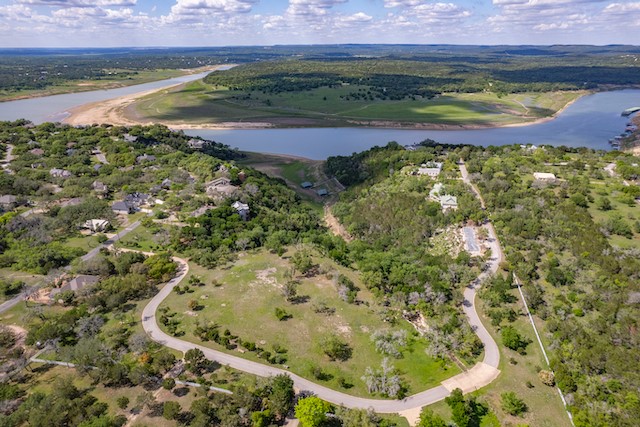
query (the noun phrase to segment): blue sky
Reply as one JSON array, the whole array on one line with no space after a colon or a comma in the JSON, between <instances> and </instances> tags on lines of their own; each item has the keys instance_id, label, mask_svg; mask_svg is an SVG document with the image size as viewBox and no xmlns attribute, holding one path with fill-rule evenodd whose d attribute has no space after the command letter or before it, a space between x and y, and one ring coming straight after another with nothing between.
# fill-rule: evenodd
<instances>
[{"instance_id":1,"label":"blue sky","mask_svg":"<svg viewBox=\"0 0 640 427\"><path fill-rule=\"evenodd\" d=\"M640 0L357 0L28 0L0 0L0 47L199 46L296 44L349 43L556 44L638 44L640 37Z\"/></svg>"}]
</instances>

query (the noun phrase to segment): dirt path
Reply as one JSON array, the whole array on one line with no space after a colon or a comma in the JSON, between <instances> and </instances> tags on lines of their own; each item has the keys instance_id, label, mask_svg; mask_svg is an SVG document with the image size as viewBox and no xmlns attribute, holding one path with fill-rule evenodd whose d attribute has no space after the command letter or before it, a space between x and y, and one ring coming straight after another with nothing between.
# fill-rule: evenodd
<instances>
[{"instance_id":1,"label":"dirt path","mask_svg":"<svg viewBox=\"0 0 640 427\"><path fill-rule=\"evenodd\" d=\"M324 205L324 222L334 235L342 237L346 242L352 242L353 238L339 221L333 214L329 205Z\"/></svg>"}]
</instances>

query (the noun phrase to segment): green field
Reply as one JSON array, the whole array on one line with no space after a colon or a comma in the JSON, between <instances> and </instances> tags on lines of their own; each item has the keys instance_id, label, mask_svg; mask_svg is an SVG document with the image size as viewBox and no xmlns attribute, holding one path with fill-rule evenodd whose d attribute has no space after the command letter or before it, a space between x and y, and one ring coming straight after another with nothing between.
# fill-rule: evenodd
<instances>
[{"instance_id":1,"label":"green field","mask_svg":"<svg viewBox=\"0 0 640 427\"><path fill-rule=\"evenodd\" d=\"M196 323L216 322L221 327L220 332L227 328L242 339L253 341L259 346L272 352L275 345L288 349L286 364L292 372L313 379L312 368L318 367L328 376L322 383L355 395L367 396L366 386L361 378L367 367L378 368L384 357L375 351L370 335L377 330L406 330L411 337L413 329L407 322L401 320L395 325L382 321L381 308L375 304L371 295L363 289L357 294L361 304L348 304L339 298L333 280L324 274L309 278L300 278L298 293L305 301L300 303L287 302L281 291L289 265L288 261L263 251L243 255L232 267L211 271L191 264L191 273L201 277L206 286L190 288L190 292L180 295L173 292L160 307L167 307L181 323L177 330L185 333L182 339L202 343L193 333ZM411 344L400 359L392 359L393 363L402 373L412 394L436 385L441 381L458 373L459 369L453 363L445 366L425 354L425 341L414 336ZM334 333L352 346L353 356L345 362L330 361L323 353L319 345L321 338ZM324 270L331 272L338 271L358 283L355 274L324 259L314 258ZM336 310L333 315L316 313L313 307L322 302ZM266 363L253 353L234 350L224 350L233 354ZM293 317L281 322L275 316L275 307L280 307ZM192 299L202 306L197 310L190 310L188 304ZM224 349L211 341L202 344L220 350ZM353 386L345 388L339 385L340 377ZM216 279L218 286L210 284Z\"/></svg>"},{"instance_id":2,"label":"green field","mask_svg":"<svg viewBox=\"0 0 640 427\"><path fill-rule=\"evenodd\" d=\"M156 121L191 124L211 124L227 122L262 122L280 126L342 126L372 124L367 122L391 122L410 125L421 124L479 126L496 126L529 122L552 115L582 94L577 92L524 93L501 96L491 93L449 93L430 99L415 98L397 101L372 99L346 100L350 92L367 90L366 86L323 87L305 91L266 94L256 91L250 92L234 91L197 81L173 89L161 91L143 98L125 110L125 114L130 118L141 121Z\"/></svg>"}]
</instances>

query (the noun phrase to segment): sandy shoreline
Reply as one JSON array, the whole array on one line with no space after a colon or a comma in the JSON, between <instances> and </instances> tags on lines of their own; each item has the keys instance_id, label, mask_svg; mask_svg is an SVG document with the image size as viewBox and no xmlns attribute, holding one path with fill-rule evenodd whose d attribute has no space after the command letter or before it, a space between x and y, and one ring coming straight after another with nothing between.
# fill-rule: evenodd
<instances>
[{"instance_id":1,"label":"sandy shoreline","mask_svg":"<svg viewBox=\"0 0 640 427\"><path fill-rule=\"evenodd\" d=\"M185 83L178 83L155 89L123 96L104 101L100 101L79 106L67 111L69 115L62 122L73 125L86 125L106 123L123 126L162 124L172 129L181 130L205 129L210 130L228 130L282 128L328 127L324 124L306 126L297 124L293 122L289 125L279 126L275 123L263 122L235 122L209 123L159 122L151 120L137 120L129 118L124 114L124 110L139 99L150 94L171 89ZM450 124L416 123L372 120L366 121L344 120L356 127L417 130L471 130L529 126L547 122L553 120L575 102L590 92L584 92L551 116L518 123L485 125L471 124Z\"/></svg>"}]
</instances>

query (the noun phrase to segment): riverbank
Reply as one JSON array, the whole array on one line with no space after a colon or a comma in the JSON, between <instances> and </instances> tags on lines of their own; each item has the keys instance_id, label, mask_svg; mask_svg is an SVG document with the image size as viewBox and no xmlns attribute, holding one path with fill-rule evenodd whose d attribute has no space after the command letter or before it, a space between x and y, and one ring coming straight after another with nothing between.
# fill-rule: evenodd
<instances>
[{"instance_id":1,"label":"riverbank","mask_svg":"<svg viewBox=\"0 0 640 427\"><path fill-rule=\"evenodd\" d=\"M213 70L214 65L189 69L166 69L140 72L133 77L129 77L125 79L113 80L91 80L71 81L58 85L54 85L45 89L40 90L26 91L7 95L0 94L0 103L21 100L40 98L57 95L79 93L100 90L109 90L138 85L177 77L186 76Z\"/></svg>"}]
</instances>

